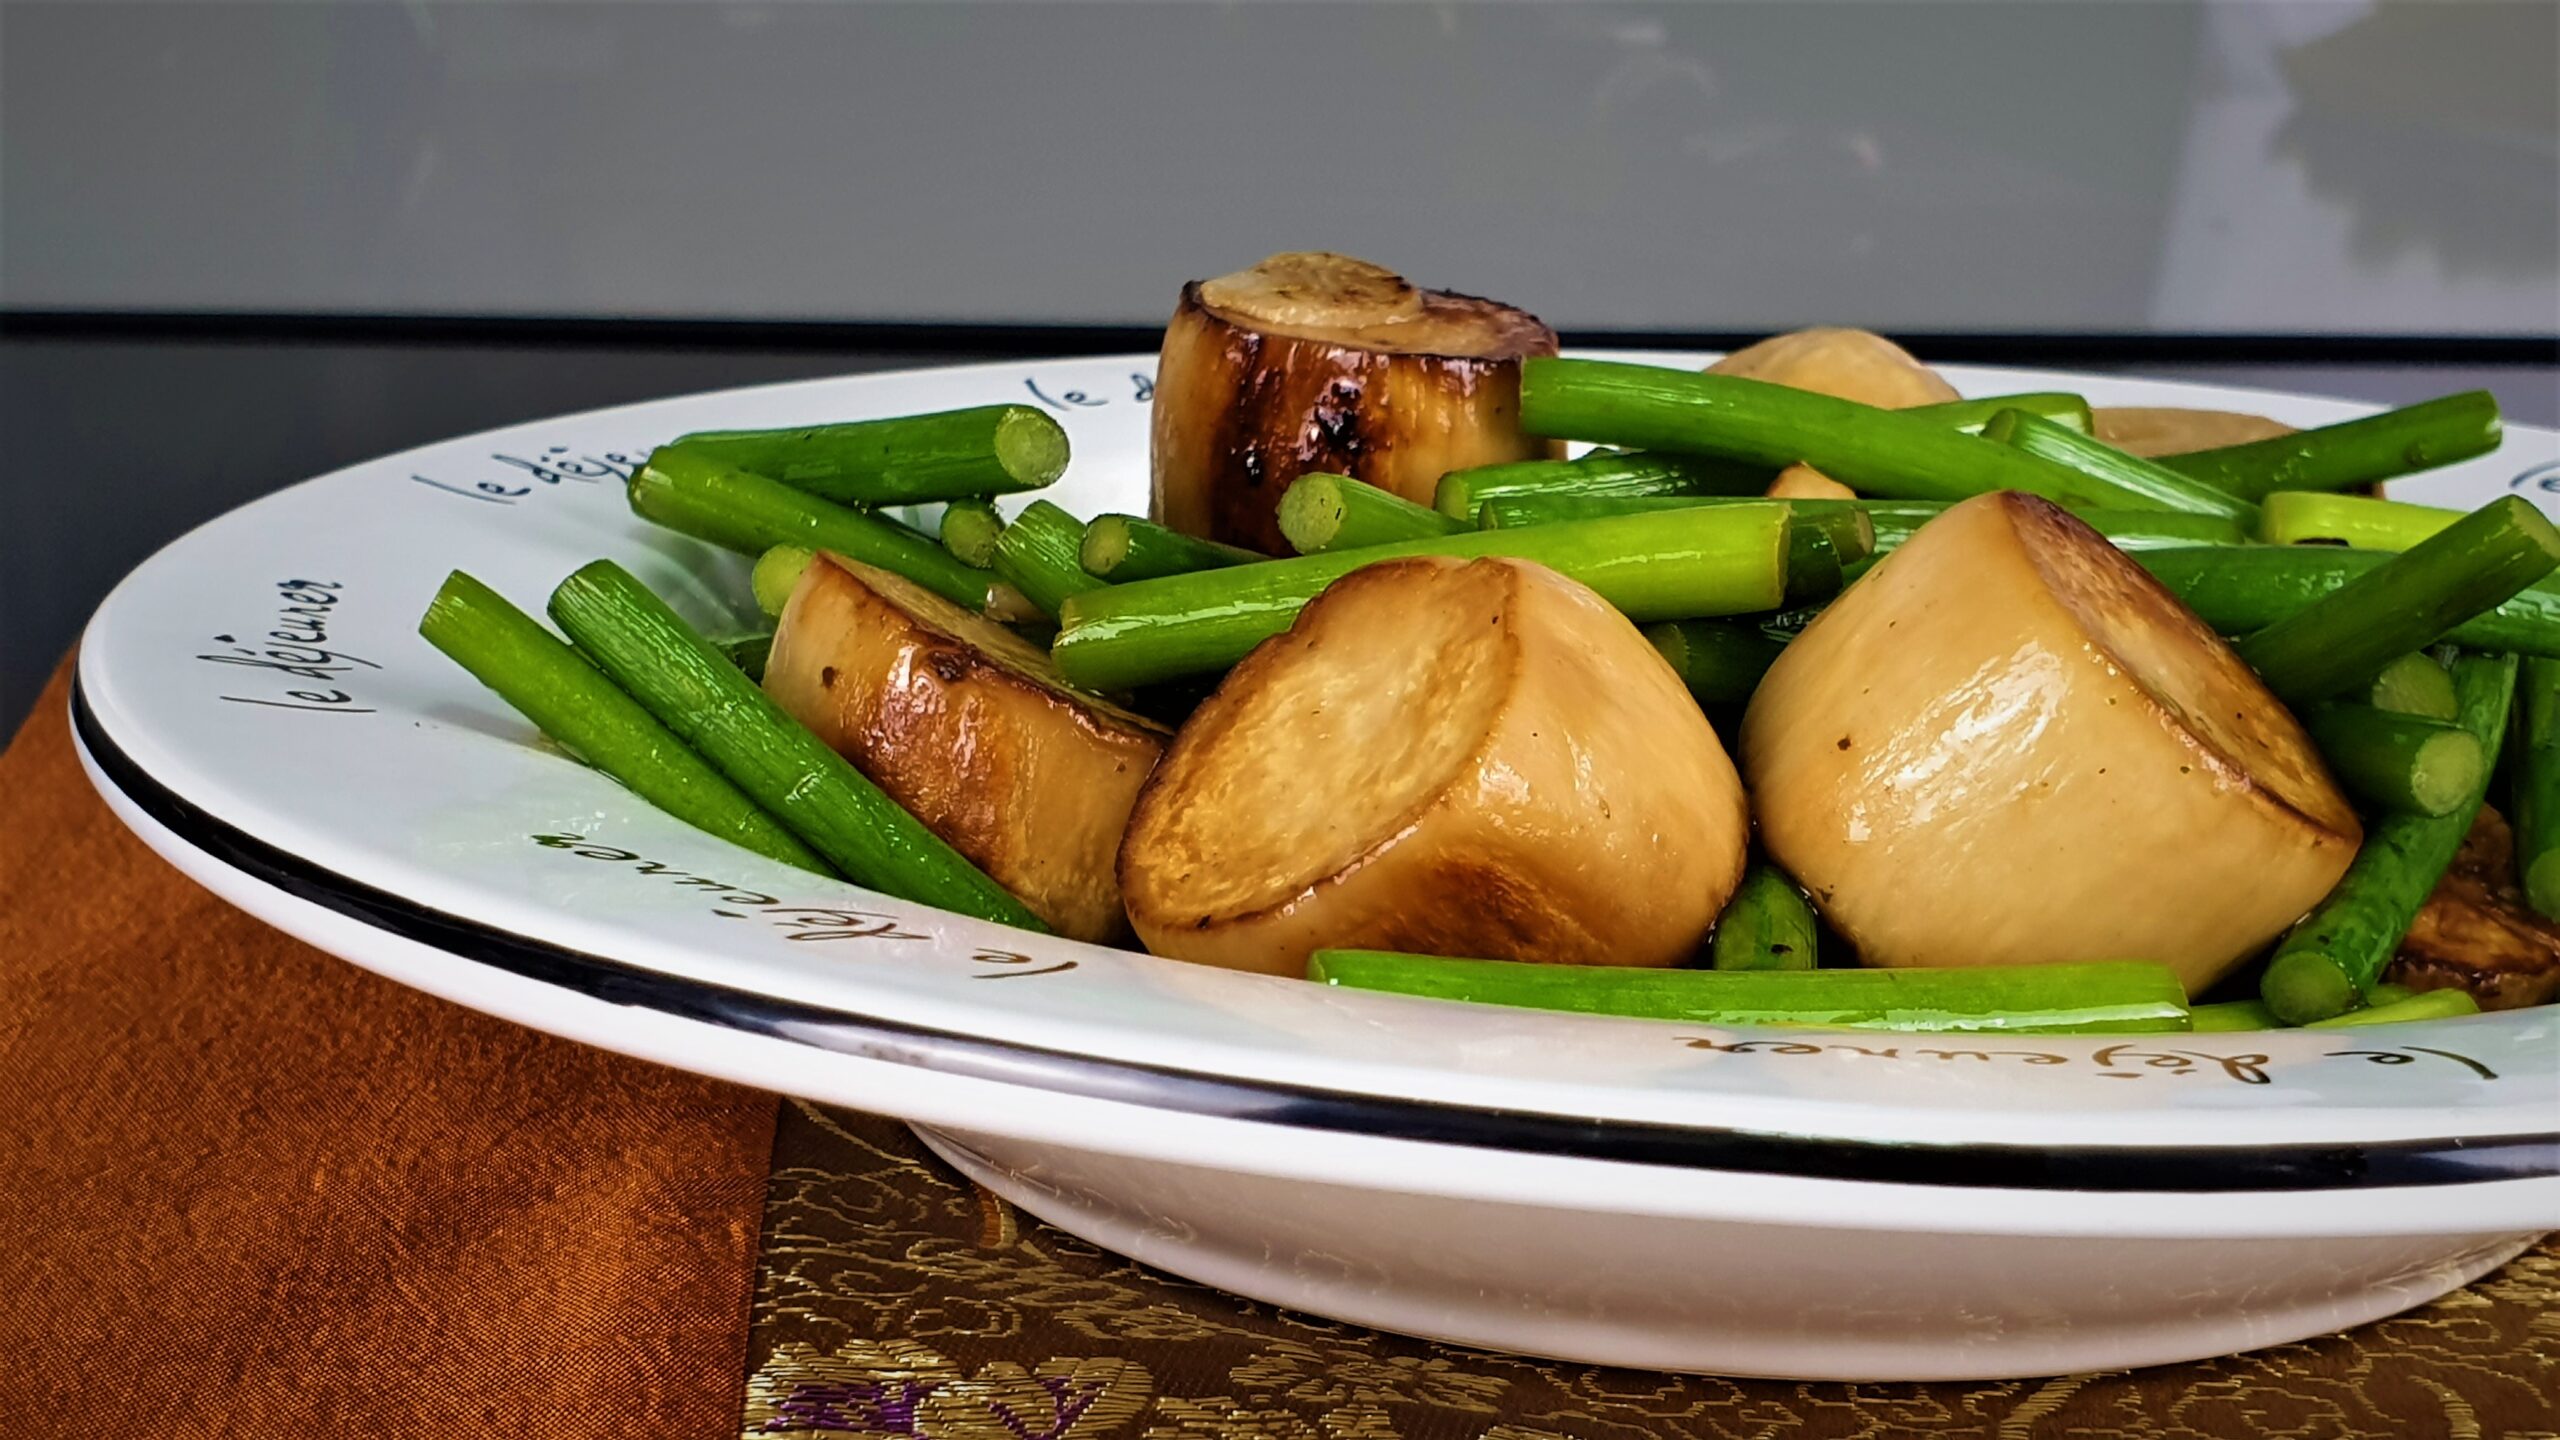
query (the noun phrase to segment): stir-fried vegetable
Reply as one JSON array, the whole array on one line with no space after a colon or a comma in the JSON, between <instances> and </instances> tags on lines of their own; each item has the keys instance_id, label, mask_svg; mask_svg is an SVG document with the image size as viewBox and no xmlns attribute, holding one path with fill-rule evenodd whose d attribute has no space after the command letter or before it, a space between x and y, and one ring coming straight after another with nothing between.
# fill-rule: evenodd
<instances>
[{"instance_id":1,"label":"stir-fried vegetable","mask_svg":"<svg viewBox=\"0 0 2560 1440\"><path fill-rule=\"evenodd\" d=\"M673 442L698 458L763 475L841 504L902 505L1037 489L1055 481L1069 463L1069 439L1056 421L1036 407L1008 404L873 420L767 430L696 432Z\"/></svg>"},{"instance_id":2,"label":"stir-fried vegetable","mask_svg":"<svg viewBox=\"0 0 2560 1440\"><path fill-rule=\"evenodd\" d=\"M987 570L993 567L997 541L1005 522L992 502L984 499L960 499L947 504L940 519L938 534L942 545L960 562L974 569Z\"/></svg>"},{"instance_id":3,"label":"stir-fried vegetable","mask_svg":"<svg viewBox=\"0 0 2560 1440\"><path fill-rule=\"evenodd\" d=\"M2234 446L2160 458L2160 464L2249 500L2263 500L2279 490L2347 490L2453 463L2495 450L2503 437L2498 404L2489 392L2474 390L2351 421Z\"/></svg>"},{"instance_id":4,"label":"stir-fried vegetable","mask_svg":"<svg viewBox=\"0 0 2560 1440\"><path fill-rule=\"evenodd\" d=\"M1045 500L1033 502L998 534L993 563L994 573L1017 590L1043 614L1054 618L1070 596L1107 587L1108 582L1088 572L1082 564L1084 526L1061 508Z\"/></svg>"},{"instance_id":5,"label":"stir-fried vegetable","mask_svg":"<svg viewBox=\"0 0 2560 1440\"><path fill-rule=\"evenodd\" d=\"M750 573L750 587L759 610L769 617L778 617L807 566L816 556L810 548L794 545L777 545L764 552L756 561Z\"/></svg>"},{"instance_id":6,"label":"stir-fried vegetable","mask_svg":"<svg viewBox=\"0 0 2560 1440\"><path fill-rule=\"evenodd\" d=\"M564 580L550 598L550 615L614 682L847 878L885 893L1028 929L1044 929L1030 911L781 709L637 580L611 561L596 561Z\"/></svg>"},{"instance_id":7,"label":"stir-fried vegetable","mask_svg":"<svg viewBox=\"0 0 2560 1440\"><path fill-rule=\"evenodd\" d=\"M2188 1028L2186 998L2175 975L2160 965L2130 962L1938 969L1785 971L1662 970L1548 965L1329 948L1313 956L1308 978L1342 987L1537 1009L1726 1025L1798 1025L1890 1030L2031 1033L2184 1031Z\"/></svg>"},{"instance_id":8,"label":"stir-fried vegetable","mask_svg":"<svg viewBox=\"0 0 2560 1440\"><path fill-rule=\"evenodd\" d=\"M2480 793L2486 767L2479 743L2460 726L2357 704L2315 706L2304 717L2306 728L2341 782L2370 807L2434 817L2448 814L2468 797Z\"/></svg>"},{"instance_id":9,"label":"stir-fried vegetable","mask_svg":"<svg viewBox=\"0 0 2560 1440\"><path fill-rule=\"evenodd\" d=\"M2298 614L2326 596L2395 559L2385 553L2320 546L2249 546L2236 548L2163 548L2142 550L2133 557L2201 618L2223 635L2250 635ZM2444 641L2472 651L2560 657L2560 587L2545 583L2530 585L2494 607L2439 634ZM2428 628L2394 621L2394 629L2421 630ZM2396 649L2413 648L2405 640Z\"/></svg>"},{"instance_id":10,"label":"stir-fried vegetable","mask_svg":"<svg viewBox=\"0 0 2560 1440\"><path fill-rule=\"evenodd\" d=\"M1634 620L1689 618L1772 610L1784 600L1789 523L1786 507L1775 502L1563 524L1518 531L1478 532L1245 565L1111 587L1071 597L1062 608L1054 654L1067 679L1083 688L1112 691L1230 666L1261 641L1286 629L1299 610L1326 587L1362 565L1406 555L1511 556L1537 561L1589 586Z\"/></svg>"},{"instance_id":11,"label":"stir-fried vegetable","mask_svg":"<svg viewBox=\"0 0 2560 1440\"><path fill-rule=\"evenodd\" d=\"M2511 496L2495 501L2281 620L2240 640L2237 650L2277 694L2293 702L2319 701L2366 679L2402 653L2436 642L2456 627L2511 598L2560 567L2560 530L2524 500Z\"/></svg>"},{"instance_id":12,"label":"stir-fried vegetable","mask_svg":"<svg viewBox=\"0 0 2560 1440\"><path fill-rule=\"evenodd\" d=\"M2124 452L2079 432L2020 410L2007 410L1994 417L1982 430L1982 437L2077 471L2105 490L2097 504L2119 509L2148 510L2214 515L2245 526L2257 520L2257 507L2212 486Z\"/></svg>"},{"instance_id":13,"label":"stir-fried vegetable","mask_svg":"<svg viewBox=\"0 0 2560 1440\"><path fill-rule=\"evenodd\" d=\"M962 564L940 546L898 524L806 494L783 483L674 447L660 447L630 479L627 496L634 512L655 523L753 557L783 543L830 551L903 575L954 602L976 608L986 602L988 577Z\"/></svg>"},{"instance_id":14,"label":"stir-fried vegetable","mask_svg":"<svg viewBox=\"0 0 2560 1440\"><path fill-rule=\"evenodd\" d=\"M777 861L822 874L830 873L823 861L581 654L477 579L455 570L440 589L420 622L420 634L574 754L680 820Z\"/></svg>"},{"instance_id":15,"label":"stir-fried vegetable","mask_svg":"<svg viewBox=\"0 0 2560 1440\"><path fill-rule=\"evenodd\" d=\"M1619 497L1686 496L1759 497L1771 481L1774 467L1688 456L1604 450L1578 459L1521 462L1456 471L1442 478L1435 492L1434 508L1452 520L1472 525L1484 504L1509 497Z\"/></svg>"},{"instance_id":16,"label":"stir-fried vegetable","mask_svg":"<svg viewBox=\"0 0 2560 1440\"><path fill-rule=\"evenodd\" d=\"M1746 701L1786 644L1757 625L1742 621L1694 620L1663 622L1647 626L1643 632L1701 705L1731 705Z\"/></svg>"},{"instance_id":17,"label":"stir-fried vegetable","mask_svg":"<svg viewBox=\"0 0 2560 1440\"><path fill-rule=\"evenodd\" d=\"M2483 751L2483 782L2447 813L2429 816L2402 813L2375 820L2347 872L2328 896L2281 941L2262 978L2261 995L2271 1011L2288 1024L2304 1024L2342 1014L2361 1003L2462 843L2485 794L2485 771L2494 764L2507 726L2517 667L2516 658L2466 656L2456 661L2453 676L2461 707L2459 722Z\"/></svg>"},{"instance_id":18,"label":"stir-fried vegetable","mask_svg":"<svg viewBox=\"0 0 2560 1440\"><path fill-rule=\"evenodd\" d=\"M1775 867L1762 863L1751 866L1718 920L1711 942L1711 964L1718 971L1812 970L1818 965L1817 925L1809 904L1791 880Z\"/></svg>"},{"instance_id":19,"label":"stir-fried vegetable","mask_svg":"<svg viewBox=\"0 0 2560 1440\"><path fill-rule=\"evenodd\" d=\"M2401 551L2409 549L2459 520L2464 512L2365 497L2312 491L2277 491L2261 503L2257 538L2269 544L2333 543L2364 549Z\"/></svg>"},{"instance_id":20,"label":"stir-fried vegetable","mask_svg":"<svg viewBox=\"0 0 2560 1440\"><path fill-rule=\"evenodd\" d=\"M1104 514L1085 525L1079 551L1079 563L1088 574L1117 583L1156 578L1252 562L1267 558L1256 552L1190 536L1153 522L1124 514Z\"/></svg>"},{"instance_id":21,"label":"stir-fried vegetable","mask_svg":"<svg viewBox=\"0 0 2560 1440\"><path fill-rule=\"evenodd\" d=\"M1278 515L1280 528L1297 554L1311 554L1394 543L1459 532L1465 525L1430 508L1342 475L1314 473L1299 477L1282 497Z\"/></svg>"},{"instance_id":22,"label":"stir-fried vegetable","mask_svg":"<svg viewBox=\"0 0 2560 1440\"><path fill-rule=\"evenodd\" d=\"M2514 826L2516 864L2526 899L2534 911L2547 919L2560 919L2560 661L2532 657L2520 663L2513 761L2514 777L2510 816Z\"/></svg>"}]
</instances>

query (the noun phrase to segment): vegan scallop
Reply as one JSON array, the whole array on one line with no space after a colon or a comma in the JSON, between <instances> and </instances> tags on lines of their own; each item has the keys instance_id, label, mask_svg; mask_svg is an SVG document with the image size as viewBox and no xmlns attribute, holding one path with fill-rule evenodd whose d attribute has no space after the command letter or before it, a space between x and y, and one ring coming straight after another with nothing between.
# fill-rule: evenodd
<instances>
[{"instance_id":1,"label":"vegan scallop","mask_svg":"<svg viewBox=\"0 0 2560 1440\"><path fill-rule=\"evenodd\" d=\"M1152 408L1153 518L1185 533L1281 555L1293 553L1276 520L1281 495L1302 473L1342 473L1426 506L1447 471L1562 454L1555 442L1525 436L1518 424L1519 361L1557 353L1557 335L1533 315L1493 301L1421 288L1374 264L1324 251L1275 254L1249 270L1186 285L1163 342Z\"/></svg>"},{"instance_id":2,"label":"vegan scallop","mask_svg":"<svg viewBox=\"0 0 2560 1440\"><path fill-rule=\"evenodd\" d=\"M1169 739L1162 727L1105 700L1076 692L1059 679L1045 652L1016 634L888 572L821 553L809 563L780 615L763 681L769 695L941 838L1010 891L1059 934L1103 943L1127 936L1114 858L1131 805Z\"/></svg>"},{"instance_id":3,"label":"vegan scallop","mask_svg":"<svg viewBox=\"0 0 2560 1440\"><path fill-rule=\"evenodd\" d=\"M1733 764L1676 675L1633 625L1583 585L1524 560L1417 557L1368 565L1336 582L1237 667L1185 725L1138 801L1120 856L1120 881L1138 936L1155 953L1251 971L1298 975L1318 947L1355 947L1575 964L1669 965L1695 952L1742 873L1747 839L1746 805Z\"/></svg>"},{"instance_id":4,"label":"vegan scallop","mask_svg":"<svg viewBox=\"0 0 2560 1440\"><path fill-rule=\"evenodd\" d=\"M2297 720L2213 632L2096 532L2042 499L2005 491L1963 502L1929 522L1807 627L1772 666L1748 705L1741 744L1764 843L1871 965L1946 966L2141 959L2168 964L2194 994L2205 989L2315 905L2342 876L2361 839L2356 819Z\"/></svg>"}]
</instances>

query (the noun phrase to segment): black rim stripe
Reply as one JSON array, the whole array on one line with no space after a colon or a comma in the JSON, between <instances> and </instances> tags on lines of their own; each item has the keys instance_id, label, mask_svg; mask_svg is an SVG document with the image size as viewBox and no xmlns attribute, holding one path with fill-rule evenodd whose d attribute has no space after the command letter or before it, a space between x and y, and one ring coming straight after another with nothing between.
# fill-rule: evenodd
<instances>
[{"instance_id":1,"label":"black rim stripe","mask_svg":"<svg viewBox=\"0 0 2560 1440\"><path fill-rule=\"evenodd\" d=\"M1235 1079L989 1040L674 977L507 932L419 905L321 868L206 814L146 773L108 737L75 680L73 728L99 768L131 803L190 846L276 890L455 957L595 999L845 1054L1064 1094L1211 1117L1480 1149L1704 1170L1963 1188L2145 1192L2279 1191L2446 1185L2560 1175L2560 1134L2349 1145L2153 1148L1985 1144L1937 1145L1827 1139L1472 1108Z\"/></svg>"}]
</instances>

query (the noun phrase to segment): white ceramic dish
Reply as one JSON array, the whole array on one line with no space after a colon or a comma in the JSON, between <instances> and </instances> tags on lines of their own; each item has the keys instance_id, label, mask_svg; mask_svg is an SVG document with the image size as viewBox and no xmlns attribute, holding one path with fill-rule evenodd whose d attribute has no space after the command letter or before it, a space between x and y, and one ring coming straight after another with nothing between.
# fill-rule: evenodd
<instances>
[{"instance_id":1,"label":"white ceramic dish","mask_svg":"<svg viewBox=\"0 0 2560 1440\"><path fill-rule=\"evenodd\" d=\"M1855 1379L2007 1376L2168 1361L2279 1341L2392 1312L2463 1282L2560 1223L2560 1008L2358 1033L1987 1041L1750 1031L1539 1015L1334 991L1029 936L807 877L695 833L540 745L523 722L415 636L416 617L448 569L465 567L534 610L561 575L611 554L708 627L748 617L743 562L633 520L617 483L635 456L678 433L1028 400L1060 414L1077 455L1054 497L1077 512L1144 508L1147 355L857 377L675 399L492 432L353 467L247 506L172 544L115 590L85 636L74 715L91 773L119 814L180 867L242 907L359 965L518 1022L697 1071L911 1119L951 1161L1036 1213L1138 1258L1259 1298L1415 1333L1577 1359L1672 1368ZM2315 425L2363 411L2341 402L2032 371L1951 368L1966 394L2071 387L2101 403L2220 405ZM2459 503L2560 488L2560 436L2515 430L2499 454L2407 484L2404 493Z\"/></svg>"}]
</instances>

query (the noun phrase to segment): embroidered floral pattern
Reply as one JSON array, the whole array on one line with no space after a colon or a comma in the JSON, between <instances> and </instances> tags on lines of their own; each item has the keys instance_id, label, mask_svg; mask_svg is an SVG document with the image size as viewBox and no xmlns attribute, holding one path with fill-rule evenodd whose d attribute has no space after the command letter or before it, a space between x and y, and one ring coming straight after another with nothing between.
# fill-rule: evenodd
<instances>
[{"instance_id":1,"label":"embroidered floral pattern","mask_svg":"<svg viewBox=\"0 0 2560 1440\"><path fill-rule=\"evenodd\" d=\"M1997 1384L1835 1385L1675 1376L1535 1361L1391 1337L1235 1299L1155 1273L1041 1225L940 1167L896 1123L796 1104L786 1107L768 1200L742 1437L911 1437L915 1440L1646 1440L1685 1436L1881 1440L1940 1434L2015 1440L2214 1440L2233 1435L2299 1440L2375 1435L2560 1440L2560 1244L2544 1245L2461 1293L2355 1332L2193 1365Z\"/></svg>"}]
</instances>

